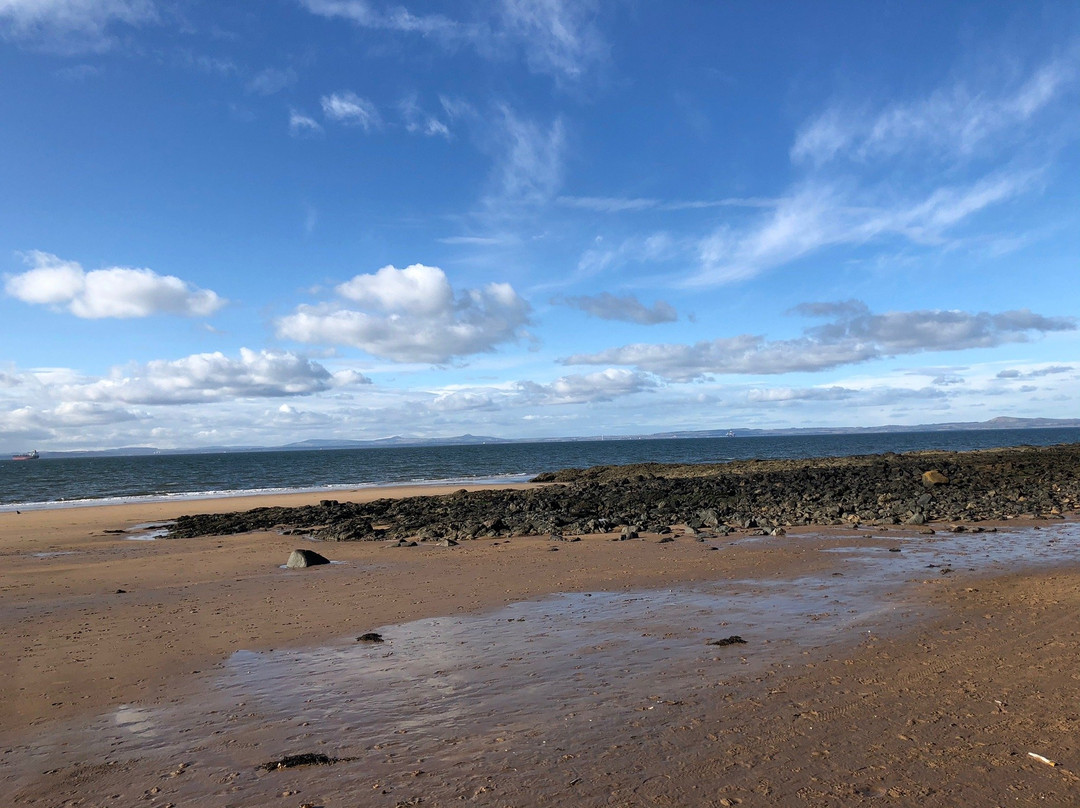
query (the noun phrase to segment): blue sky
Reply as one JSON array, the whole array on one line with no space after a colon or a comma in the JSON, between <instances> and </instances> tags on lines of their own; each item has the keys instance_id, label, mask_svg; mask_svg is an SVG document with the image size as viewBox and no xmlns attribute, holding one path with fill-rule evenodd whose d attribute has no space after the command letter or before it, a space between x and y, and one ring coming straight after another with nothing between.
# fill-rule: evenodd
<instances>
[{"instance_id":1,"label":"blue sky","mask_svg":"<svg viewBox=\"0 0 1080 808\"><path fill-rule=\"evenodd\" d=\"M0 450L277 444L302 439L480 434L510 437L637 434L664 430L978 421L998 416L1076 417L1080 375L1080 8L1075 3L651 2L644 0L266 0L260 3L213 3L200 0L0 0Z\"/></svg>"}]
</instances>

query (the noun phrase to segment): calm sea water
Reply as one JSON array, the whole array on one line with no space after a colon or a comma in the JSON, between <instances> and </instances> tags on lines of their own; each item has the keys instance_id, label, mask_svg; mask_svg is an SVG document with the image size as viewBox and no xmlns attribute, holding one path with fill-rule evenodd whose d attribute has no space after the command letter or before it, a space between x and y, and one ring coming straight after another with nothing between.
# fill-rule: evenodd
<instances>
[{"instance_id":1,"label":"calm sea water","mask_svg":"<svg viewBox=\"0 0 1080 808\"><path fill-rule=\"evenodd\" d=\"M328 491L398 483L489 481L522 481L538 473L570 467L647 462L711 463L738 459L837 456L932 449L963 450L1022 445L1045 445L1080 442L1080 428L1060 429L1010 430L654 440L620 440L298 451L285 451L91 458L48 458L25 462L0 461L0 511L147 500L304 491Z\"/></svg>"}]
</instances>

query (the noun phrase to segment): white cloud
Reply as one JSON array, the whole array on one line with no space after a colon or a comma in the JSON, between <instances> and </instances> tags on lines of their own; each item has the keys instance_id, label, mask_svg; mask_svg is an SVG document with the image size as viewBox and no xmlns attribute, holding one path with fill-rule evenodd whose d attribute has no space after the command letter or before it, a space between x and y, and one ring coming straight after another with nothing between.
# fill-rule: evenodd
<instances>
[{"instance_id":1,"label":"white cloud","mask_svg":"<svg viewBox=\"0 0 1080 808\"><path fill-rule=\"evenodd\" d=\"M8 277L5 282L5 293L27 303L65 308L76 316L89 319L146 317L157 314L170 314L186 316L209 316L227 303L212 291L196 288L172 275L161 276L149 269L114 267L86 272L78 262L63 260L54 255L38 251L30 251L25 259L33 268L26 272Z\"/></svg>"},{"instance_id":2,"label":"white cloud","mask_svg":"<svg viewBox=\"0 0 1080 808\"><path fill-rule=\"evenodd\" d=\"M415 95L405 97L400 103L399 106L407 131L428 136L440 136L448 140L451 138L451 132L446 124L421 109Z\"/></svg>"},{"instance_id":3,"label":"white cloud","mask_svg":"<svg viewBox=\"0 0 1080 808\"><path fill-rule=\"evenodd\" d=\"M307 134L318 134L322 132L323 128L320 123L313 118L296 110L290 111L289 126L290 134L294 136L301 136Z\"/></svg>"},{"instance_id":4,"label":"white cloud","mask_svg":"<svg viewBox=\"0 0 1080 808\"><path fill-rule=\"evenodd\" d=\"M382 119L378 110L372 102L350 91L344 91L322 97L321 104L324 113L328 119L350 125L360 125L366 133L382 127Z\"/></svg>"},{"instance_id":5,"label":"white cloud","mask_svg":"<svg viewBox=\"0 0 1080 808\"><path fill-rule=\"evenodd\" d=\"M498 153L493 177L496 189L495 198L488 201L497 206L508 202L541 203L551 199L562 181L564 152L566 144L564 126L560 118L547 127L520 117L506 105L499 108L499 120L496 127L497 142L495 147Z\"/></svg>"},{"instance_id":6,"label":"white cloud","mask_svg":"<svg viewBox=\"0 0 1080 808\"><path fill-rule=\"evenodd\" d=\"M548 384L540 384L532 382L518 382L518 390L521 398L527 403L537 405L559 405L604 402L656 388L659 384L650 374L619 368L609 368L596 373L568 375Z\"/></svg>"},{"instance_id":7,"label":"white cloud","mask_svg":"<svg viewBox=\"0 0 1080 808\"><path fill-rule=\"evenodd\" d=\"M501 11L503 29L507 35L523 42L526 62L533 72L551 75L561 79L577 80L592 67L606 59L608 50L605 42L591 20L596 16L596 3L589 0L503 0Z\"/></svg>"},{"instance_id":8,"label":"white cloud","mask_svg":"<svg viewBox=\"0 0 1080 808\"><path fill-rule=\"evenodd\" d=\"M963 159L998 148L1000 140L1010 141L1017 137L1038 114L1065 92L1076 79L1076 66L1069 61L1057 60L1045 65L1020 82L1013 82L1004 88L971 87L968 82L958 82L937 90L924 99L892 104L875 113L836 106L825 111L800 131L791 150L792 161L819 165L841 157L863 162L893 158L903 154L925 153Z\"/></svg>"},{"instance_id":9,"label":"white cloud","mask_svg":"<svg viewBox=\"0 0 1080 808\"><path fill-rule=\"evenodd\" d=\"M466 21L453 19L440 14L416 14L401 6L392 7L361 0L299 0L300 4L313 14L328 18L344 19L361 28L417 35L434 42L450 52L467 45L483 58L500 60L519 52L531 72L552 76L558 81L577 81L607 58L608 47L592 22L596 4L591 0L501 0L492 6L492 14L485 19Z\"/></svg>"},{"instance_id":10,"label":"white cloud","mask_svg":"<svg viewBox=\"0 0 1080 808\"><path fill-rule=\"evenodd\" d=\"M271 67L261 70L251 78L247 85L248 91L259 95L268 96L276 94L295 84L298 78L296 71L292 68L280 69Z\"/></svg>"},{"instance_id":11,"label":"white cloud","mask_svg":"<svg viewBox=\"0 0 1080 808\"><path fill-rule=\"evenodd\" d=\"M826 247L845 244L858 245L889 237L903 238L917 244L940 244L946 241L950 230L986 208L1012 199L1031 187L1038 175L1024 171L992 174L967 185L942 186L917 199L881 201L878 191L856 193L816 181L807 183L779 202L768 217L747 229L720 228L701 240L698 246L699 271L686 282L690 286L711 286L749 279L765 271L791 262Z\"/></svg>"},{"instance_id":12,"label":"white cloud","mask_svg":"<svg viewBox=\"0 0 1080 808\"><path fill-rule=\"evenodd\" d=\"M560 298L554 302L561 302L585 312L590 315L602 319L637 323L643 325L649 325L677 321L678 312L669 304L663 301L656 301L651 307L647 307L632 295L618 296L605 292L597 295Z\"/></svg>"},{"instance_id":13,"label":"white cloud","mask_svg":"<svg viewBox=\"0 0 1080 808\"><path fill-rule=\"evenodd\" d=\"M841 304L809 304L798 308L803 315L833 317L831 322L805 330L805 337L771 342L756 334L702 341L692 344L633 344L592 354L578 354L565 359L563 364L601 364L631 366L673 381L688 381L716 374L772 375L793 372L813 372L885 357L933 351L960 350L1027 341L1031 334L1076 330L1075 319L1046 317L1023 309L997 313L930 310L874 314L856 300Z\"/></svg>"},{"instance_id":14,"label":"white cloud","mask_svg":"<svg viewBox=\"0 0 1080 808\"><path fill-rule=\"evenodd\" d=\"M354 346L372 355L401 362L445 363L451 359L494 350L498 344L519 338L529 320L529 305L506 283L492 283L481 289L467 289L455 294L444 272L439 268L416 264L400 270L392 266L383 267L374 274L358 275L337 287L336 292L347 301L357 304L357 308L348 308L344 304L302 305L293 314L280 318L276 324L278 336L306 343Z\"/></svg>"},{"instance_id":15,"label":"white cloud","mask_svg":"<svg viewBox=\"0 0 1080 808\"><path fill-rule=\"evenodd\" d=\"M112 40L108 32L114 23L137 25L158 19L154 0L0 0L0 36L17 40L54 52L73 53L105 50L111 46Z\"/></svg>"},{"instance_id":16,"label":"white cloud","mask_svg":"<svg viewBox=\"0 0 1080 808\"><path fill-rule=\"evenodd\" d=\"M288 352L256 351L242 348L238 358L231 358L219 352L195 354L176 360L156 360L143 364L114 368L107 378L61 387L60 392L64 398L84 401L152 405L201 403L247 398L302 396L326 391L339 386L369 383L365 376L349 371L334 375L316 361Z\"/></svg>"}]
</instances>

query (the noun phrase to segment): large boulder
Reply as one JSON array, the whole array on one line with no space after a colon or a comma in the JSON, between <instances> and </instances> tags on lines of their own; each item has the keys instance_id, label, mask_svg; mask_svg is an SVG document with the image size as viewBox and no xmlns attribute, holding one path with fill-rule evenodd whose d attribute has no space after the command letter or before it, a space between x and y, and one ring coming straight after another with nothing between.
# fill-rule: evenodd
<instances>
[{"instance_id":1,"label":"large boulder","mask_svg":"<svg viewBox=\"0 0 1080 808\"><path fill-rule=\"evenodd\" d=\"M329 564L331 562L326 558L315 551L304 549L294 549L285 565L291 569L296 569L319 565Z\"/></svg>"}]
</instances>

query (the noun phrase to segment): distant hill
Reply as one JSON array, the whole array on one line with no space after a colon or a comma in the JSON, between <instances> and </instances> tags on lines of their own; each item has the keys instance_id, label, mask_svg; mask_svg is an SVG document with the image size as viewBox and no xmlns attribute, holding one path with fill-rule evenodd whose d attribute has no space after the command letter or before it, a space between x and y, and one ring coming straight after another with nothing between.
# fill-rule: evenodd
<instances>
[{"instance_id":1,"label":"distant hill","mask_svg":"<svg viewBox=\"0 0 1080 808\"><path fill-rule=\"evenodd\" d=\"M396 435L378 439L362 440L328 439L310 439L278 446L218 446L172 449L159 449L151 447L126 447L107 450L40 452L42 457L79 457L132 456L290 451L497 444L562 442L603 440L604 436L511 439L464 434L456 436L433 438L420 438ZM729 437L732 431L735 437L806 435L831 435L979 430L1080 428L1080 419L1018 418L1002 416L981 422L958 422L912 425L888 425L869 427L809 427L774 429L730 429L726 427L708 430L673 431L638 435L606 436L610 440L648 440Z\"/></svg>"}]
</instances>

